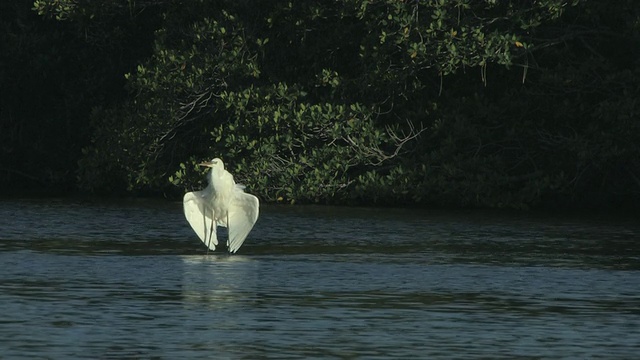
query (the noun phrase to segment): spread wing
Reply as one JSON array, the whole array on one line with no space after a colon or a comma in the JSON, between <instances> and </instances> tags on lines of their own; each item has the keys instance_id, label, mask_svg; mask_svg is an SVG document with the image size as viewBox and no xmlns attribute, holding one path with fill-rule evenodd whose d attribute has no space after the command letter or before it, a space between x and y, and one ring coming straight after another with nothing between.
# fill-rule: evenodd
<instances>
[{"instance_id":1,"label":"spread wing","mask_svg":"<svg viewBox=\"0 0 640 360\"><path fill-rule=\"evenodd\" d=\"M259 202L258 198L250 194L244 193L241 186L237 185L234 192L234 196L230 204L228 214L228 228L229 238L228 249L230 253L235 253L241 246L252 229L258 218L259 212Z\"/></svg>"},{"instance_id":2,"label":"spread wing","mask_svg":"<svg viewBox=\"0 0 640 360\"><path fill-rule=\"evenodd\" d=\"M197 191L195 192L190 192L185 194L183 200L183 207L185 216L194 231L200 239L212 252L218 244L216 233L216 224L213 220L213 210L209 207L207 207L203 195L203 191Z\"/></svg>"}]
</instances>

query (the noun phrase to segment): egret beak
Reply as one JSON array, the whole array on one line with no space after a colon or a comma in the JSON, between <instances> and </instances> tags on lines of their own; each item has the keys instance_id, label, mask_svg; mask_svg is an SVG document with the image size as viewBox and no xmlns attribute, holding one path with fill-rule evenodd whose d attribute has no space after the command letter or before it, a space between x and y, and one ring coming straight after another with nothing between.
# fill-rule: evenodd
<instances>
[{"instance_id":1,"label":"egret beak","mask_svg":"<svg viewBox=\"0 0 640 360\"><path fill-rule=\"evenodd\" d=\"M200 166L211 167L213 166L213 162L210 161L206 161L198 164Z\"/></svg>"}]
</instances>

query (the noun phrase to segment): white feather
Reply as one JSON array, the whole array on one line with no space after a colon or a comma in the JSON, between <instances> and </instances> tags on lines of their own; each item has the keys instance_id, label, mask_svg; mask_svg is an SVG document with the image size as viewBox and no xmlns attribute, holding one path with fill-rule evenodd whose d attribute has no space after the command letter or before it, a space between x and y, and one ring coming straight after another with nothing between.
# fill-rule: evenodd
<instances>
[{"instance_id":1,"label":"white feather","mask_svg":"<svg viewBox=\"0 0 640 360\"><path fill-rule=\"evenodd\" d=\"M216 232L217 225L227 227L229 236L228 243L228 252L235 253L241 246L259 217L259 201L257 197L244 192L244 186L235 183L232 175L224 169L224 165L220 159L214 159L210 162L200 164L212 168L209 174L209 185L204 190L186 193L183 200L184 213L187 220L200 239L209 249L214 250L218 242Z\"/></svg>"}]
</instances>

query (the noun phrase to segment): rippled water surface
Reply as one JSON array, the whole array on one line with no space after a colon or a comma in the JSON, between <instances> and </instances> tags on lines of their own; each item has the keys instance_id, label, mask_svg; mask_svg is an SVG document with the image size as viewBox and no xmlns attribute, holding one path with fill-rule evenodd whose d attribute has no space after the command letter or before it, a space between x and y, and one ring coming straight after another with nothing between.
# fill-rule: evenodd
<instances>
[{"instance_id":1,"label":"rippled water surface","mask_svg":"<svg viewBox=\"0 0 640 360\"><path fill-rule=\"evenodd\" d=\"M302 358L636 358L640 352L640 225L630 216L624 219L486 213L316 207L262 207L258 223L237 255L207 253L183 217L180 203L137 201L103 203L95 201L28 200L0 202L0 358L101 358L105 359Z\"/></svg>"}]
</instances>

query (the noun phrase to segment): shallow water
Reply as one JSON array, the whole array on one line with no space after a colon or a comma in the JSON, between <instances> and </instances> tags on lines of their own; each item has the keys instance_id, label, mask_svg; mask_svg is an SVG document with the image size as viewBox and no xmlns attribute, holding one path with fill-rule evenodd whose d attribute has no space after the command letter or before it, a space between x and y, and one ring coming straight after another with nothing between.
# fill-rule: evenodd
<instances>
[{"instance_id":1,"label":"shallow water","mask_svg":"<svg viewBox=\"0 0 640 360\"><path fill-rule=\"evenodd\" d=\"M451 212L352 208L263 206L258 223L237 255L208 254L183 217L180 204L160 201L97 202L56 200L0 201L0 358L98 358L109 359L138 358L170 359L183 358L494 358L635 358L640 352L640 225L633 219L607 219L478 212Z\"/></svg>"}]
</instances>

